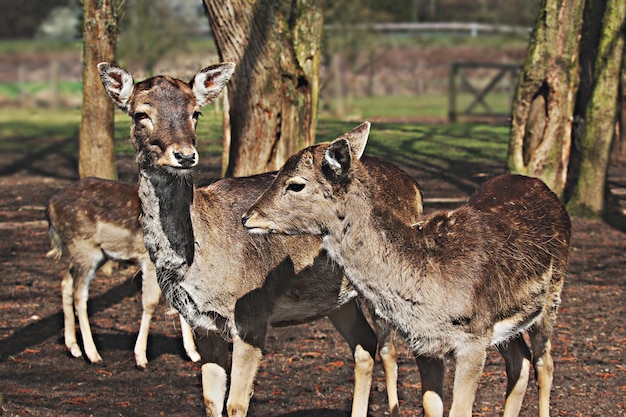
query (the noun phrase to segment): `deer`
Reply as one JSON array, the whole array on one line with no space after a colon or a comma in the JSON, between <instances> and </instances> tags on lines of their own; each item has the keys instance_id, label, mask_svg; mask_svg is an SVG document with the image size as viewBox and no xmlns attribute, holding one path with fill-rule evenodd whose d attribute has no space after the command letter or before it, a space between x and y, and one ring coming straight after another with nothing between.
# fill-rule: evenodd
<instances>
[{"instance_id":1,"label":"deer","mask_svg":"<svg viewBox=\"0 0 626 417\"><path fill-rule=\"evenodd\" d=\"M208 331L218 332L233 345L226 411L229 416L246 416L255 379L265 349L268 328L294 325L313 321L326 316L349 345L354 359L355 377L351 416L366 416L376 349L382 358L391 415L398 416L396 353L391 329L382 321L376 323L376 332L372 329L359 305L356 291L323 249L321 238L316 236L250 236L241 226L241 215L272 182L276 172L237 178L224 178L202 187L195 187L193 180L193 168L197 165L196 130L202 107L215 99L230 79L235 69L234 63L222 63L204 68L186 82L162 74L136 83L129 72L113 63L104 62L97 65L104 89L114 104L132 118L130 136L139 170L139 189L145 245L155 266L158 283L167 300L177 309L198 334ZM402 170L394 170L386 161L372 158L363 162L370 172L385 172L388 178L380 192L399 202L394 208L394 215L409 224L417 219L422 210L421 190L416 182ZM203 393L207 416L222 415L228 373L218 362L202 365Z\"/></svg>"},{"instance_id":2,"label":"deer","mask_svg":"<svg viewBox=\"0 0 626 417\"><path fill-rule=\"evenodd\" d=\"M143 242L143 232L140 222L141 211L137 185L91 177L87 177L74 182L52 196L48 202L46 211L52 248L46 255L59 261L64 251L68 253L71 265L62 278L62 306L64 318L64 339L67 350L74 357L83 357L76 335L75 315L78 319L85 356L90 363L102 363L102 358L95 345L89 321L87 309L89 286L99 268L110 260L132 262L140 266L142 273L142 302L143 312L139 331L134 348L136 367L146 369L148 362L146 352L150 323L160 300L161 292L157 282L156 272ZM184 348L190 359L196 363L201 358L196 348L192 329L181 316L180 321Z\"/></svg>"},{"instance_id":3,"label":"deer","mask_svg":"<svg viewBox=\"0 0 626 417\"><path fill-rule=\"evenodd\" d=\"M571 234L571 223L567 212L557 196L539 179L509 174L490 179L477 189L466 204L452 210L441 210L422 215L413 225L408 225L389 212L396 202L378 197L379 177L369 175L363 163L371 123L365 122L333 141L314 145L291 156L277 174L272 184L242 216L243 227L252 235L319 235L329 255L344 271L345 275L376 313L400 334L417 358L433 358L433 363L424 360L421 368L425 415L443 415L443 359L454 359L455 372L450 417L470 417L488 346L495 346L505 358L507 389L504 413L507 417L519 415L529 376L531 360L534 367L539 390L539 416L549 417L550 395L554 369L550 340L555 324L567 263ZM524 334L529 336L531 352L524 338Z\"/></svg>"}]
</instances>

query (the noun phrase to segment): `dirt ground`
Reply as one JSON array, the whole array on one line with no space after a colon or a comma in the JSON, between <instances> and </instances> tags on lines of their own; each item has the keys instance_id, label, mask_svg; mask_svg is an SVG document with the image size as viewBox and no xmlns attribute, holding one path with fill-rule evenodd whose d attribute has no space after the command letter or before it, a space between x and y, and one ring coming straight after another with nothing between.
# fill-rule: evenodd
<instances>
[{"instance_id":1,"label":"dirt ground","mask_svg":"<svg viewBox=\"0 0 626 417\"><path fill-rule=\"evenodd\" d=\"M45 257L49 244L43 209L48 198L77 177L75 159L56 153L54 147L39 155L0 155L0 308L0 416L203 416L200 365L189 361L183 351L177 318L168 315L165 303L160 305L151 328L148 351L149 367L144 372L135 368L132 351L141 315L140 286L133 266L123 266L109 277L100 272L91 285L90 317L95 339L105 363L96 365L69 356L63 344L60 281L68 263L65 257L58 263ZM626 223L573 220L573 245L558 326L552 340L556 369L551 402L553 416L621 416L626 414L625 306L626 266ZM299 416L337 417L349 415L353 378L352 361L347 345L325 318L313 324L270 330L266 353L257 379L249 416ZM460 201L486 177L504 172L502 166L468 167L460 165L445 173L411 167L409 172L420 182L425 192L427 211L442 207L441 201ZM504 363L495 351L490 350L474 408L474 416L494 416L502 413L505 387ZM418 369L404 344L399 340L399 391L402 415L421 416ZM370 416L381 416L388 414L382 367L377 362L373 389L370 398ZM537 388L531 380L521 415L537 416ZM626 170L621 166L611 168L611 187L616 190L626 189ZM197 182L216 177L218 160L204 160ZM134 181L135 164L130 160L122 160L119 168L121 180ZM449 406L452 371L448 374L446 405Z\"/></svg>"}]
</instances>

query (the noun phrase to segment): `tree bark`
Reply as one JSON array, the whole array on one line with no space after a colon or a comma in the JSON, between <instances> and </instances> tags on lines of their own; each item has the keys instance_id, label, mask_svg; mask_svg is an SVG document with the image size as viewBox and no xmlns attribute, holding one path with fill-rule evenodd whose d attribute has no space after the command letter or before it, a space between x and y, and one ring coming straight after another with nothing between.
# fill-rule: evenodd
<instances>
[{"instance_id":1,"label":"tree bark","mask_svg":"<svg viewBox=\"0 0 626 417\"><path fill-rule=\"evenodd\" d=\"M603 214L605 207L606 179L610 150L615 131L619 93L620 77L624 47L624 30L626 23L626 3L622 0L608 0L602 22L602 30L593 72L593 85L585 113L585 121L581 141L580 166L577 180L572 197L567 206L571 214L578 216L598 216Z\"/></svg>"},{"instance_id":2,"label":"tree bark","mask_svg":"<svg viewBox=\"0 0 626 417\"><path fill-rule=\"evenodd\" d=\"M507 163L508 171L541 178L558 195L562 198L567 177L567 170L570 151L573 109L579 80L578 71L578 52L584 0L543 0L541 6L520 76L514 98Z\"/></svg>"},{"instance_id":3,"label":"tree bark","mask_svg":"<svg viewBox=\"0 0 626 417\"><path fill-rule=\"evenodd\" d=\"M114 108L103 89L97 69L97 63L104 61L113 61L115 57L115 47L117 35L118 18L123 8L124 0L83 0L83 93L82 116L79 134L79 177L93 176L110 179L117 179L117 174L115 162L114 139Z\"/></svg>"},{"instance_id":4,"label":"tree bark","mask_svg":"<svg viewBox=\"0 0 626 417\"><path fill-rule=\"evenodd\" d=\"M618 122L616 126L616 136L612 153L612 162L621 163L626 162L626 42L622 56L622 63L620 79L620 91L618 105Z\"/></svg>"},{"instance_id":5,"label":"tree bark","mask_svg":"<svg viewBox=\"0 0 626 417\"><path fill-rule=\"evenodd\" d=\"M287 6L273 0L204 0L220 58L224 61L236 62L237 66L228 90L230 105L231 138L227 176L241 176L278 169L292 153L313 143L315 137L319 88L319 73L321 32L323 27L321 0L308 1L294 0Z\"/></svg>"}]
</instances>

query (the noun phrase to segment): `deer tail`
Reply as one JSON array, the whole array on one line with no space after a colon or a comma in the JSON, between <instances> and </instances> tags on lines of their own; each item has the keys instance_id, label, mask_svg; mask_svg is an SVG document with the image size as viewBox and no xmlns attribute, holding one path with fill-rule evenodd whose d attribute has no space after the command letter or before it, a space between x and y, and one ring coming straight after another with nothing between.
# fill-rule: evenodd
<instances>
[{"instance_id":1,"label":"deer tail","mask_svg":"<svg viewBox=\"0 0 626 417\"><path fill-rule=\"evenodd\" d=\"M49 227L49 234L51 241L51 246L52 246L51 250L47 252L46 256L55 259L57 262L61 258L63 250L63 244L59 236L51 224Z\"/></svg>"}]
</instances>

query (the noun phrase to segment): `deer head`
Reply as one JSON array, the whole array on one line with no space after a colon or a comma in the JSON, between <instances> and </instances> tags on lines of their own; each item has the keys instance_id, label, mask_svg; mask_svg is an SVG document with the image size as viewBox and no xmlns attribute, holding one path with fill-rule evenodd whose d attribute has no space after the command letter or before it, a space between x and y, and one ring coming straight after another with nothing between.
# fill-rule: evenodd
<instances>
[{"instance_id":1,"label":"deer head","mask_svg":"<svg viewBox=\"0 0 626 417\"><path fill-rule=\"evenodd\" d=\"M345 193L346 189L355 178L354 174L355 170L362 171L358 178L367 178L368 174L362 169L359 160L363 154L370 130L370 122L365 122L330 143L322 143L303 150L289 158L269 188L243 216L242 221L249 233L318 234L326 234L326 227L336 221L335 212L339 206L335 206L335 201Z\"/></svg>"},{"instance_id":2,"label":"deer head","mask_svg":"<svg viewBox=\"0 0 626 417\"><path fill-rule=\"evenodd\" d=\"M198 160L195 144L196 136L195 129L201 113L199 108L214 100L225 86L234 72L235 63L223 63L207 67L196 74L188 83L166 76L157 76L135 84L132 75L124 69L112 63L103 62L98 65L101 80L108 95L116 106L130 115L132 119L131 132L131 140L137 153L137 161L143 169L149 167L183 175L189 173L191 168L197 164Z\"/></svg>"}]
</instances>

